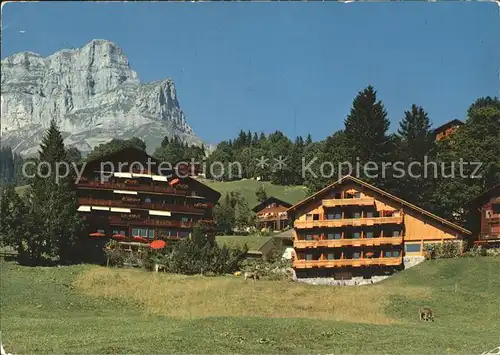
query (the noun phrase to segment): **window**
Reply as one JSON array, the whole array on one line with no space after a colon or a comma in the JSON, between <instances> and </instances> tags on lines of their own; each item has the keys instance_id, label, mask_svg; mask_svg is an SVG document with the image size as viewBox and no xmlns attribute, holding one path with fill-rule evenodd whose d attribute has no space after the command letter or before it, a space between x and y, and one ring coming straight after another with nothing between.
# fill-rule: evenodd
<instances>
[{"instance_id":1,"label":"window","mask_svg":"<svg viewBox=\"0 0 500 355\"><path fill-rule=\"evenodd\" d=\"M366 231L365 234L366 238L373 238L374 232L372 231Z\"/></svg>"},{"instance_id":2,"label":"window","mask_svg":"<svg viewBox=\"0 0 500 355\"><path fill-rule=\"evenodd\" d=\"M493 204L493 214L500 214L500 204L496 203L497 204Z\"/></svg>"},{"instance_id":3,"label":"window","mask_svg":"<svg viewBox=\"0 0 500 355\"><path fill-rule=\"evenodd\" d=\"M328 241L329 240L333 240L334 238L334 234L332 233L328 233L327 236Z\"/></svg>"},{"instance_id":4,"label":"window","mask_svg":"<svg viewBox=\"0 0 500 355\"><path fill-rule=\"evenodd\" d=\"M360 258L360 254L359 252L355 252L352 254L352 258L354 259L358 259Z\"/></svg>"},{"instance_id":5,"label":"window","mask_svg":"<svg viewBox=\"0 0 500 355\"><path fill-rule=\"evenodd\" d=\"M148 238L150 239L154 239L154 230L152 229L148 229Z\"/></svg>"},{"instance_id":6,"label":"window","mask_svg":"<svg viewBox=\"0 0 500 355\"><path fill-rule=\"evenodd\" d=\"M327 258L328 260L332 260L335 259L335 255L332 253L328 253Z\"/></svg>"},{"instance_id":7,"label":"window","mask_svg":"<svg viewBox=\"0 0 500 355\"><path fill-rule=\"evenodd\" d=\"M398 230L393 230L392 232L392 236L395 237L399 237L400 235L400 231Z\"/></svg>"},{"instance_id":8,"label":"window","mask_svg":"<svg viewBox=\"0 0 500 355\"><path fill-rule=\"evenodd\" d=\"M188 222L189 221L188 217L182 217L181 220L183 222Z\"/></svg>"},{"instance_id":9,"label":"window","mask_svg":"<svg viewBox=\"0 0 500 355\"><path fill-rule=\"evenodd\" d=\"M149 203L151 203L151 200L149 196L145 197L145 198L144 202Z\"/></svg>"},{"instance_id":10,"label":"window","mask_svg":"<svg viewBox=\"0 0 500 355\"><path fill-rule=\"evenodd\" d=\"M313 214L313 220L317 221L318 219L319 221L319 214Z\"/></svg>"},{"instance_id":11,"label":"window","mask_svg":"<svg viewBox=\"0 0 500 355\"><path fill-rule=\"evenodd\" d=\"M374 215L373 211L369 211L365 212L366 217L369 218L373 218L374 216Z\"/></svg>"},{"instance_id":12,"label":"window","mask_svg":"<svg viewBox=\"0 0 500 355\"><path fill-rule=\"evenodd\" d=\"M354 232L353 235L353 239L359 239L360 237L360 232Z\"/></svg>"},{"instance_id":13,"label":"window","mask_svg":"<svg viewBox=\"0 0 500 355\"><path fill-rule=\"evenodd\" d=\"M419 244L406 244L405 247L406 252L420 252L421 250L421 245Z\"/></svg>"},{"instance_id":14,"label":"window","mask_svg":"<svg viewBox=\"0 0 500 355\"><path fill-rule=\"evenodd\" d=\"M384 253L384 257L398 257L400 256L400 252L398 251L385 251Z\"/></svg>"},{"instance_id":15,"label":"window","mask_svg":"<svg viewBox=\"0 0 500 355\"><path fill-rule=\"evenodd\" d=\"M310 234L306 234L305 239L308 240L312 240L312 235Z\"/></svg>"},{"instance_id":16,"label":"window","mask_svg":"<svg viewBox=\"0 0 500 355\"><path fill-rule=\"evenodd\" d=\"M311 214L306 214L306 221L310 221L313 220L313 215Z\"/></svg>"},{"instance_id":17,"label":"window","mask_svg":"<svg viewBox=\"0 0 500 355\"><path fill-rule=\"evenodd\" d=\"M313 258L312 254L306 254L305 256L305 260L313 260Z\"/></svg>"},{"instance_id":18,"label":"window","mask_svg":"<svg viewBox=\"0 0 500 355\"><path fill-rule=\"evenodd\" d=\"M342 219L342 214L339 212L334 214L334 219Z\"/></svg>"},{"instance_id":19,"label":"window","mask_svg":"<svg viewBox=\"0 0 500 355\"><path fill-rule=\"evenodd\" d=\"M354 195L355 198L360 198L361 197L361 193L360 192L356 192Z\"/></svg>"},{"instance_id":20,"label":"window","mask_svg":"<svg viewBox=\"0 0 500 355\"><path fill-rule=\"evenodd\" d=\"M354 211L353 214L353 218L361 218L361 212L359 211Z\"/></svg>"}]
</instances>

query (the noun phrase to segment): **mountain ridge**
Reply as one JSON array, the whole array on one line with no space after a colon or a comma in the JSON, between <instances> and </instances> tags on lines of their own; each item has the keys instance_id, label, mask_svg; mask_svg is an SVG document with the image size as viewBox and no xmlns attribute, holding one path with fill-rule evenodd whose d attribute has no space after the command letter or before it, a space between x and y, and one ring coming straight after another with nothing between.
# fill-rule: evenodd
<instances>
[{"instance_id":1,"label":"mountain ridge","mask_svg":"<svg viewBox=\"0 0 500 355\"><path fill-rule=\"evenodd\" d=\"M180 106L174 83L171 78L162 79L147 83L140 82L138 74L132 69L127 58L120 47L108 40L96 39L76 49L63 49L44 57L35 52L20 52L1 60L1 105L2 123L0 133L2 144L25 156L36 154L40 141L52 118L56 119L68 147L73 145L86 154L96 146L116 138L126 139L135 136L144 140L150 154L158 147L165 135L171 137L175 135L192 144L201 144L201 140L196 135L188 123Z\"/></svg>"}]
</instances>

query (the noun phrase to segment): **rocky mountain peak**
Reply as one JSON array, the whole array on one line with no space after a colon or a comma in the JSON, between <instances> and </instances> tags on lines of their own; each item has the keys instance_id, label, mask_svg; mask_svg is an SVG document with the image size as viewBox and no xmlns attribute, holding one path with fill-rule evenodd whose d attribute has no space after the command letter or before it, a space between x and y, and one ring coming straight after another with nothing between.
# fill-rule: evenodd
<instances>
[{"instance_id":1,"label":"rocky mountain peak","mask_svg":"<svg viewBox=\"0 0 500 355\"><path fill-rule=\"evenodd\" d=\"M24 155L35 154L42 135L53 117L57 120L64 135L66 144L76 146L85 153L91 150L94 146L108 141L114 138L128 138L135 135L146 141L150 153L158 146L165 135L172 136L176 134L193 144L202 142L194 135L180 107L174 84L171 78L151 83L140 83L137 73L131 69L129 62L122 49L112 42L98 39L92 41L77 49L64 49L46 57L30 52L24 52L12 55L1 61L1 103L2 123L1 134L2 144L11 146L16 151Z\"/></svg>"}]
</instances>

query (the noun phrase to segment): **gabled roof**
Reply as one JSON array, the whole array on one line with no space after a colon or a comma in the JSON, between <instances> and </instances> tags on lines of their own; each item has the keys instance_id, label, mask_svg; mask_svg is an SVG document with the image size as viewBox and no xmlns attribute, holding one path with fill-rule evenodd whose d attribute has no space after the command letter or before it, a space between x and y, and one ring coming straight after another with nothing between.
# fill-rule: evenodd
<instances>
[{"instance_id":1,"label":"gabled roof","mask_svg":"<svg viewBox=\"0 0 500 355\"><path fill-rule=\"evenodd\" d=\"M443 224L459 232L467 234L472 234L470 231L449 221L431 213L419 207L397 197L359 179L350 175L348 175L331 184L309 197L299 202L288 209L287 212L289 213L323 195L335 187L345 182L350 181L362 186L398 203L403 205L412 210L418 212Z\"/></svg>"},{"instance_id":2,"label":"gabled roof","mask_svg":"<svg viewBox=\"0 0 500 355\"><path fill-rule=\"evenodd\" d=\"M269 197L264 201L255 206L252 210L253 212L257 212L263 209L268 205L272 203L276 203L282 205L287 208L291 207L293 205L291 204L272 196L270 197Z\"/></svg>"},{"instance_id":3,"label":"gabled roof","mask_svg":"<svg viewBox=\"0 0 500 355\"><path fill-rule=\"evenodd\" d=\"M483 203L486 200L494 196L499 197L500 195L500 183L483 192L474 198L470 201L469 201L468 205L475 205Z\"/></svg>"},{"instance_id":4,"label":"gabled roof","mask_svg":"<svg viewBox=\"0 0 500 355\"><path fill-rule=\"evenodd\" d=\"M140 160L147 161L149 157L152 163L152 170L159 165L161 161L151 156L141 149L134 147L128 147L103 156L101 156L79 165L79 170L85 163L85 168L98 164L103 161L108 161L113 162L125 158L127 162L139 161ZM206 195L207 199L215 204L220 199L221 193L200 182L188 176L181 179L203 191ZM170 167L167 165L162 167L162 173L176 175L172 171L166 168ZM122 168L123 172L128 172L131 167L130 165L124 165Z\"/></svg>"},{"instance_id":5,"label":"gabled roof","mask_svg":"<svg viewBox=\"0 0 500 355\"><path fill-rule=\"evenodd\" d=\"M464 124L463 122L457 119L453 119L443 124L435 129L434 128L434 133L438 133L443 131L449 128L450 127L456 126L460 126Z\"/></svg>"}]
</instances>

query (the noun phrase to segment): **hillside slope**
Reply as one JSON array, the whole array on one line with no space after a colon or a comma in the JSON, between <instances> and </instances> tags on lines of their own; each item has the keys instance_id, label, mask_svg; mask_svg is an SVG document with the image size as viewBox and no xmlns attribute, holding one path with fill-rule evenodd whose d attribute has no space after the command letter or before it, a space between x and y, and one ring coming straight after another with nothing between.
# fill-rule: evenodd
<instances>
[{"instance_id":1,"label":"hillside slope","mask_svg":"<svg viewBox=\"0 0 500 355\"><path fill-rule=\"evenodd\" d=\"M225 182L218 182L210 180L201 180L201 181L222 194L222 198L228 193L232 191L239 191L247 200L251 209L258 203L255 193L261 185L265 188L268 196L273 196L290 203L294 204L304 199L307 195L307 188L303 186L283 186L271 184L270 182L263 182L251 179L246 179L242 180Z\"/></svg>"},{"instance_id":2,"label":"hillside slope","mask_svg":"<svg viewBox=\"0 0 500 355\"><path fill-rule=\"evenodd\" d=\"M498 346L500 330L500 258L482 257L426 262L378 284L356 287L313 286L300 283L264 281L246 282L240 277L210 277L155 274L139 270L115 269L84 265L54 268L23 267L10 263L1 263L2 296L0 300L3 345L7 351L14 353L276 353L302 354L306 353L463 354L479 354ZM431 306L435 312L435 322L419 322L418 307Z\"/></svg>"}]
</instances>

